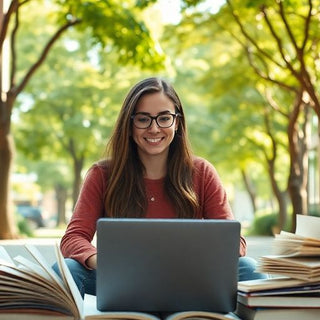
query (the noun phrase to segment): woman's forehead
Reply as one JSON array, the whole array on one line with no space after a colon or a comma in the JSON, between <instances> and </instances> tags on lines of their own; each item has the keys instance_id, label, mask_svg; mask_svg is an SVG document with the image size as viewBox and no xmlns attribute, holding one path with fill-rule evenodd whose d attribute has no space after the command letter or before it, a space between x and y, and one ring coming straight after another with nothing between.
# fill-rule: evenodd
<instances>
[{"instance_id":1,"label":"woman's forehead","mask_svg":"<svg viewBox=\"0 0 320 320\"><path fill-rule=\"evenodd\" d=\"M174 113L175 111L175 106L172 100L166 95L162 92L157 92L155 93L145 94L139 99L135 109L135 112L142 112L151 114L152 113L158 113L167 111L170 112Z\"/></svg>"}]
</instances>

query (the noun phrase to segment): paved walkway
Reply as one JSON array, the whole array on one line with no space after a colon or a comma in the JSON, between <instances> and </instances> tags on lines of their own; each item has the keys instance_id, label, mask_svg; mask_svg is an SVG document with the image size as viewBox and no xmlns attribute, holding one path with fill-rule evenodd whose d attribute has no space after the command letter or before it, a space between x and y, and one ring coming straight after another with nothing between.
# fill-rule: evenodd
<instances>
[{"instance_id":1,"label":"paved walkway","mask_svg":"<svg viewBox=\"0 0 320 320\"><path fill-rule=\"evenodd\" d=\"M251 237L246 237L247 243L247 255L257 259L262 256L272 254L272 244L274 237L270 236L271 237L265 236L249 236Z\"/></svg>"}]
</instances>

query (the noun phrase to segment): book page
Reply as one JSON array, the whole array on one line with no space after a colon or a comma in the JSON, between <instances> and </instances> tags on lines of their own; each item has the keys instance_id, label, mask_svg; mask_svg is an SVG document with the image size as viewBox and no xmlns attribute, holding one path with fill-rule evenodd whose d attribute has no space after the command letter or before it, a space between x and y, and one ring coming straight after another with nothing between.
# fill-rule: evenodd
<instances>
[{"instance_id":1,"label":"book page","mask_svg":"<svg viewBox=\"0 0 320 320\"><path fill-rule=\"evenodd\" d=\"M70 271L65 262L59 247L59 243L55 243L55 250L58 264L60 272L63 278L65 284L71 293L71 297L74 303L74 306L77 311L78 315L82 318L83 318L83 300L81 295Z\"/></svg>"},{"instance_id":2,"label":"book page","mask_svg":"<svg viewBox=\"0 0 320 320\"><path fill-rule=\"evenodd\" d=\"M297 215L296 218L297 219L296 224L296 234L304 237L311 238L320 239L320 217L311 216L303 215Z\"/></svg>"},{"instance_id":3,"label":"book page","mask_svg":"<svg viewBox=\"0 0 320 320\"><path fill-rule=\"evenodd\" d=\"M36 279L16 277L13 273L9 274L5 269L0 269L0 270L5 272L5 274L1 274L0 283L0 287L2 288L1 293L1 297L3 296L3 292L13 292L17 290L22 293L27 294L39 293L44 294L47 296L51 295L58 299L60 296L65 297L55 292L52 295L52 288L49 284L45 282L40 278Z\"/></svg>"},{"instance_id":4,"label":"book page","mask_svg":"<svg viewBox=\"0 0 320 320\"><path fill-rule=\"evenodd\" d=\"M282 230L280 233L275 235L274 241L278 246L278 243L282 241L286 243L295 242L299 243L313 246L318 247L320 246L320 239L313 238L311 237L307 237L292 233L287 232Z\"/></svg>"},{"instance_id":5,"label":"book page","mask_svg":"<svg viewBox=\"0 0 320 320\"><path fill-rule=\"evenodd\" d=\"M25 247L33 257L40 266L48 275L53 281L60 284L62 288L64 287L60 278L55 272L52 268L47 262L39 251L34 245L26 244L25 243Z\"/></svg>"},{"instance_id":6,"label":"book page","mask_svg":"<svg viewBox=\"0 0 320 320\"><path fill-rule=\"evenodd\" d=\"M62 315L61 313L53 311L51 311L41 310L39 313L39 309L19 309L17 310L9 310L11 311L5 310L0 310L0 320L75 320L73 316Z\"/></svg>"},{"instance_id":7,"label":"book page","mask_svg":"<svg viewBox=\"0 0 320 320\"><path fill-rule=\"evenodd\" d=\"M61 279L47 262L35 246L27 244L26 243L25 247L44 270L50 276L54 283L59 284L59 288L63 289L65 297L65 304L69 309L69 310L76 318L80 318L81 312L83 310L78 308L82 308L82 304L78 301L74 301L74 292L69 290L69 284L63 280L65 280L65 272L69 272L70 275L68 281L75 283L71 275L69 270L65 264L64 267L64 271L61 266L62 262L60 260L62 259L64 264L64 259L60 257L57 253L57 248L58 244L55 245L56 250L56 254L61 275L63 279ZM74 285L81 299L81 296L75 284ZM60 251L58 248L60 255L61 255Z\"/></svg>"},{"instance_id":8,"label":"book page","mask_svg":"<svg viewBox=\"0 0 320 320\"><path fill-rule=\"evenodd\" d=\"M223 314L214 312L200 311L184 311L186 312L182 312L174 313L166 317L165 316L165 320L174 320L193 319L206 320L204 319L213 320L221 320L238 319L235 315L229 314Z\"/></svg>"},{"instance_id":9,"label":"book page","mask_svg":"<svg viewBox=\"0 0 320 320\"><path fill-rule=\"evenodd\" d=\"M278 267L276 266L281 265L289 269L296 267L294 266L301 268L302 271L304 267L308 270L319 270L320 268L320 259L313 257L294 257L296 258L285 257L281 255L268 255L266 256L262 256L259 261L258 265L270 264L270 266L273 266Z\"/></svg>"},{"instance_id":10,"label":"book page","mask_svg":"<svg viewBox=\"0 0 320 320\"><path fill-rule=\"evenodd\" d=\"M15 258L14 256L14 261L15 261L26 268L28 270L43 278L47 279L48 281L52 281L51 277L37 264L36 264L25 258L21 256L16 256Z\"/></svg>"},{"instance_id":11,"label":"book page","mask_svg":"<svg viewBox=\"0 0 320 320\"><path fill-rule=\"evenodd\" d=\"M320 263L319 259L315 258L303 258L301 257L289 258L281 256L262 256L259 261L256 270L260 272L281 275L310 282L320 281Z\"/></svg>"},{"instance_id":12,"label":"book page","mask_svg":"<svg viewBox=\"0 0 320 320\"><path fill-rule=\"evenodd\" d=\"M295 286L287 288L286 287L282 287L275 289L260 290L252 292L248 292L238 291L238 296L244 295L247 296L276 296L278 297L284 295L292 295L309 293L313 293L320 294L320 284L318 283L313 284L313 283L309 284L304 283L301 285Z\"/></svg>"},{"instance_id":13,"label":"book page","mask_svg":"<svg viewBox=\"0 0 320 320\"><path fill-rule=\"evenodd\" d=\"M0 264L10 265L14 265L14 261L12 260L10 256L6 250L3 246L0 246Z\"/></svg>"},{"instance_id":14,"label":"book page","mask_svg":"<svg viewBox=\"0 0 320 320\"><path fill-rule=\"evenodd\" d=\"M96 305L96 296L86 294L84 301L84 310L85 320L115 320L119 319L130 320L160 320L160 317L156 316L155 314L140 312L117 312L107 311L105 312L97 310ZM224 320L235 319L239 319L236 315L230 314L225 315L220 313L200 311L188 311L184 312L180 312L169 314L161 319L167 320L198 319Z\"/></svg>"},{"instance_id":15,"label":"book page","mask_svg":"<svg viewBox=\"0 0 320 320\"><path fill-rule=\"evenodd\" d=\"M19 298L24 305L29 307L42 301L41 305L46 307L51 308L59 308L59 311L63 309L68 312L66 304L66 294L62 294L53 289L52 285L45 279L31 272L22 270L17 267L10 267L2 265L0 268L1 277L0 278L1 295L2 299L1 305L3 308L6 302L10 307L17 308L18 304L18 300Z\"/></svg>"},{"instance_id":16,"label":"book page","mask_svg":"<svg viewBox=\"0 0 320 320\"><path fill-rule=\"evenodd\" d=\"M296 279L294 279L287 277L276 277L278 278L273 278L261 279L242 281L238 282L238 290L245 292L252 292L264 290L269 290L273 289L284 288L295 287L305 285L305 281Z\"/></svg>"},{"instance_id":17,"label":"book page","mask_svg":"<svg viewBox=\"0 0 320 320\"><path fill-rule=\"evenodd\" d=\"M67 286L65 286L61 279L50 266L35 246L26 244L25 247L35 260L35 263L21 256L16 257L17 264L5 263L0 263L0 272L1 302L0 315L2 311L5 314L13 310L17 311L21 309L31 310L42 314L45 320L45 314L53 311L58 312L61 317L67 316L72 314L74 319L79 319L80 315L79 311ZM8 260L8 258L5 250L1 250L1 255L3 259Z\"/></svg>"},{"instance_id":18,"label":"book page","mask_svg":"<svg viewBox=\"0 0 320 320\"><path fill-rule=\"evenodd\" d=\"M320 256L320 239L311 238L283 231L281 231L280 234L275 235L273 242L272 249L272 253L276 255L281 255L285 257L314 256Z\"/></svg>"},{"instance_id":19,"label":"book page","mask_svg":"<svg viewBox=\"0 0 320 320\"><path fill-rule=\"evenodd\" d=\"M47 280L44 278L42 278L34 273L30 272L29 270L25 270L21 268L11 266L1 265L0 266L1 276L0 281L5 278L12 279L12 281L19 281L21 284L21 281L27 283L35 283L39 286L39 282L41 278L42 283L40 285L44 286L45 285L47 284Z\"/></svg>"},{"instance_id":20,"label":"book page","mask_svg":"<svg viewBox=\"0 0 320 320\"><path fill-rule=\"evenodd\" d=\"M161 319L152 314L136 312L105 312L97 310L96 303L96 296L86 294L85 297L84 302L84 319L87 320L114 320L118 319L131 320L159 320Z\"/></svg>"},{"instance_id":21,"label":"book page","mask_svg":"<svg viewBox=\"0 0 320 320\"><path fill-rule=\"evenodd\" d=\"M85 316L84 320L121 320L119 319L128 320L161 320L161 319L157 317L152 315L153 314L134 312L102 312L98 311L97 313Z\"/></svg>"}]
</instances>

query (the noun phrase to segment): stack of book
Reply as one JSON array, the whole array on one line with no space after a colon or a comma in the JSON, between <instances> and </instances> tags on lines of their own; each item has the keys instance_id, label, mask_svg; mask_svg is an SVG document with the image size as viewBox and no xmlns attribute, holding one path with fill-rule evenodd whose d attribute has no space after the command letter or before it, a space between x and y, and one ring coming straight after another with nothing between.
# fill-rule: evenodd
<instances>
[{"instance_id":1,"label":"stack of book","mask_svg":"<svg viewBox=\"0 0 320 320\"><path fill-rule=\"evenodd\" d=\"M280 234L276 235L273 242L273 255L266 256L262 256L259 261L257 271L269 274L271 278L265 279L239 282L238 289L238 294L237 315L244 320L285 319L295 320L296 319L313 320L320 319L320 217L298 215L296 233L292 233L281 231Z\"/></svg>"}]
</instances>

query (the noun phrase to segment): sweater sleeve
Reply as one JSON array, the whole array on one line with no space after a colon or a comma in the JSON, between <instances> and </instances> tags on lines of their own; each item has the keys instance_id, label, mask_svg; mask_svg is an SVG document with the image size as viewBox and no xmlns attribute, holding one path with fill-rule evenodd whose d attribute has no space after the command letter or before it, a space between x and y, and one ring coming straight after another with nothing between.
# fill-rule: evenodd
<instances>
[{"instance_id":1,"label":"sweater sleeve","mask_svg":"<svg viewBox=\"0 0 320 320\"><path fill-rule=\"evenodd\" d=\"M198 157L195 161L196 174L195 177L195 184L200 204L200 212L199 217L207 219L224 219L235 220L235 219L228 201L227 195L220 178L215 168L212 164L205 160ZM246 242L245 238L241 234L240 239L240 256L246 256Z\"/></svg>"},{"instance_id":2,"label":"sweater sleeve","mask_svg":"<svg viewBox=\"0 0 320 320\"><path fill-rule=\"evenodd\" d=\"M88 171L83 184L71 219L64 235L61 240L60 248L64 257L75 259L87 268L86 261L92 255L96 254L96 249L92 242L94 236L96 231L96 224L98 219L103 216L104 206L105 180L103 169L98 165L94 165Z\"/></svg>"}]
</instances>

